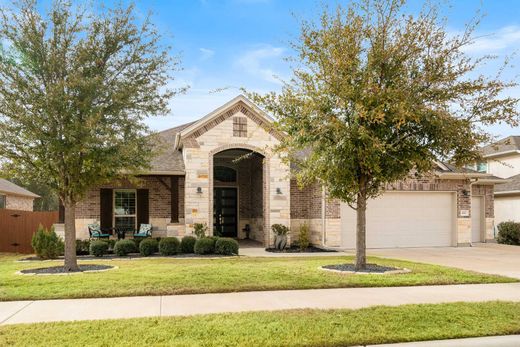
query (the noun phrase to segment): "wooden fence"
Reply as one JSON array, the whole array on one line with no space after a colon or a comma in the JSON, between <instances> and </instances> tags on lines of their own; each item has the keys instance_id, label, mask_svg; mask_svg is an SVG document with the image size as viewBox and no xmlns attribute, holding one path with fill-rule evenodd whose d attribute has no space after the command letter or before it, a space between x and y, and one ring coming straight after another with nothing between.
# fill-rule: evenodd
<instances>
[{"instance_id":1,"label":"wooden fence","mask_svg":"<svg viewBox=\"0 0 520 347\"><path fill-rule=\"evenodd\" d=\"M33 253L31 242L32 236L36 231L40 223L45 227L49 228L54 224L58 222L59 216L58 211L46 212L21 211L4 209L0 209L0 252Z\"/></svg>"}]
</instances>

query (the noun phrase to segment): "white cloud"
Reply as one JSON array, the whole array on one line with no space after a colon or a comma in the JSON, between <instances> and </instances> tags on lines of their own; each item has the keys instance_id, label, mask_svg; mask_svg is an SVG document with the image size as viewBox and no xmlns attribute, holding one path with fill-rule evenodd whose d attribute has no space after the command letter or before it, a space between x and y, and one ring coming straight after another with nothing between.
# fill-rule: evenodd
<instances>
[{"instance_id":1,"label":"white cloud","mask_svg":"<svg viewBox=\"0 0 520 347\"><path fill-rule=\"evenodd\" d=\"M211 58L215 55L215 51L207 48L199 48L199 50L201 53L201 60L207 60Z\"/></svg>"},{"instance_id":2,"label":"white cloud","mask_svg":"<svg viewBox=\"0 0 520 347\"><path fill-rule=\"evenodd\" d=\"M282 56L286 50L282 47L276 47L269 45L263 45L263 46L247 51L236 59L235 65L239 68L252 75L258 76L264 80L272 83L281 84L281 81L277 78L278 74L276 74L273 67L282 60Z\"/></svg>"},{"instance_id":3,"label":"white cloud","mask_svg":"<svg viewBox=\"0 0 520 347\"><path fill-rule=\"evenodd\" d=\"M465 51L469 53L481 53L485 52L488 53L492 53L503 50L508 49L517 49L520 42L520 26L513 25L515 26L507 26L500 29L496 32L491 34L483 35L478 36L474 43L467 47L466 47Z\"/></svg>"}]
</instances>

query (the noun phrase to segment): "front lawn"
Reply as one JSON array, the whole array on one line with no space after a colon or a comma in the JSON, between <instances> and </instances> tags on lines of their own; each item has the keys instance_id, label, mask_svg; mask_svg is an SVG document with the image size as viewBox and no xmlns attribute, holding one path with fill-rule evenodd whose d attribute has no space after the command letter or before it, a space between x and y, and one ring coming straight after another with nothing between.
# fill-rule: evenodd
<instances>
[{"instance_id":1,"label":"front lawn","mask_svg":"<svg viewBox=\"0 0 520 347\"><path fill-rule=\"evenodd\" d=\"M370 257L369 261L380 264L411 269L413 273L396 275L349 275L326 272L318 269L322 265L352 262L353 258L349 256L327 257L271 258L240 257L209 259L170 258L127 260L105 260L83 261L82 264L100 264L117 265L119 269L96 273L84 273L67 276L26 276L14 274L17 270L58 265L59 261L35 262L16 262L20 257L2 255L0 259L0 301L39 299L101 297L205 293L218 292L231 292L261 290L360 287L432 285L476 283L517 282L515 279L460 270L452 268L395 260Z\"/></svg>"},{"instance_id":2,"label":"front lawn","mask_svg":"<svg viewBox=\"0 0 520 347\"><path fill-rule=\"evenodd\" d=\"M89 321L14 325L0 327L0 345L7 346L158 346L339 346L358 345L495 335L520 334L520 303L496 302L481 303L458 303L427 305L409 305L394 307L377 307L355 310L304 310L269 312L221 314L187 317Z\"/></svg>"}]
</instances>

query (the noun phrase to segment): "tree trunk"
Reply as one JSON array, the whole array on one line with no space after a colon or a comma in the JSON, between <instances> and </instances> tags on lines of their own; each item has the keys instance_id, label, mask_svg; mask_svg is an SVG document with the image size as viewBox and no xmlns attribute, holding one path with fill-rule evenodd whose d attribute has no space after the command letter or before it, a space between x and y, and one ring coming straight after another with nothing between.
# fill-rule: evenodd
<instances>
[{"instance_id":1,"label":"tree trunk","mask_svg":"<svg viewBox=\"0 0 520 347\"><path fill-rule=\"evenodd\" d=\"M355 270L357 271L366 269L366 177L362 176L359 183L360 189L357 198L357 209L356 213L357 217L356 234L356 257Z\"/></svg>"},{"instance_id":2,"label":"tree trunk","mask_svg":"<svg viewBox=\"0 0 520 347\"><path fill-rule=\"evenodd\" d=\"M78 271L79 269L77 264L76 249L76 241L75 218L75 211L76 203L72 202L69 198L65 198L64 205L65 214L64 212L65 236L65 243L64 254L65 258L64 265L66 271Z\"/></svg>"}]
</instances>

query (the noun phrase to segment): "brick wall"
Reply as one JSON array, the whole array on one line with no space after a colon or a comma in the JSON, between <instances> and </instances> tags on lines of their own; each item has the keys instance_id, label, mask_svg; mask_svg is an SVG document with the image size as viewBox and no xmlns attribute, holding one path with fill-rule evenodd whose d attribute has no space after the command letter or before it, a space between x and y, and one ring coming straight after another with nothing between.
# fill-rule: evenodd
<instances>
[{"instance_id":1,"label":"brick wall","mask_svg":"<svg viewBox=\"0 0 520 347\"><path fill-rule=\"evenodd\" d=\"M168 188L170 184L170 179L166 176L144 176L138 178L137 182L123 181L118 181L111 184L105 184L89 191L84 199L77 204L76 211L76 219L92 219L99 220L100 216L100 188L125 189L149 189L149 214L150 218L163 218L167 219L171 218L171 194ZM179 177L179 218L184 218L184 177Z\"/></svg>"}]
</instances>

